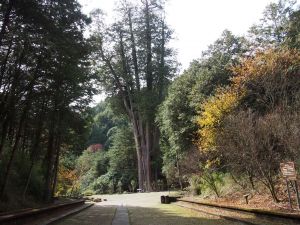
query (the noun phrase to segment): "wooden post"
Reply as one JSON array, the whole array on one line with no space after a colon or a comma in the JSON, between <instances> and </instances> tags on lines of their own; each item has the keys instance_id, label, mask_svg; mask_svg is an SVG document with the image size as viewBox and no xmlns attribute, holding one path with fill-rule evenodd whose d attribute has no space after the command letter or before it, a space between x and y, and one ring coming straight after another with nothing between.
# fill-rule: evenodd
<instances>
[{"instance_id":1,"label":"wooden post","mask_svg":"<svg viewBox=\"0 0 300 225\"><path fill-rule=\"evenodd\" d=\"M243 195L245 199L247 205L249 203L248 196L249 198L249 194L244 194L246 195Z\"/></svg>"},{"instance_id":2,"label":"wooden post","mask_svg":"<svg viewBox=\"0 0 300 225\"><path fill-rule=\"evenodd\" d=\"M300 210L300 198L299 194L297 181L296 180L294 181L295 187L297 198L298 207Z\"/></svg>"},{"instance_id":3,"label":"wooden post","mask_svg":"<svg viewBox=\"0 0 300 225\"><path fill-rule=\"evenodd\" d=\"M290 207L292 209L291 195L290 192L289 186L289 182L286 178L286 183L287 187L288 195Z\"/></svg>"}]
</instances>

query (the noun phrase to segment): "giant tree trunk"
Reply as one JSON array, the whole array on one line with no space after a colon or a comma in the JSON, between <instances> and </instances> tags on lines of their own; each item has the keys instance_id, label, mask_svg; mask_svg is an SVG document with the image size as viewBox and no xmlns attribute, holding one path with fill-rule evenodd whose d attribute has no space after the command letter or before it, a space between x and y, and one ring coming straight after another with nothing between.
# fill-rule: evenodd
<instances>
[{"instance_id":1,"label":"giant tree trunk","mask_svg":"<svg viewBox=\"0 0 300 225\"><path fill-rule=\"evenodd\" d=\"M144 190L147 191L152 191L151 180L151 171L150 156L152 141L151 136L152 138L150 127L148 124L144 125L142 119L136 115L135 116L133 112L131 114L131 121L133 125L133 129L134 137L136 148L138 164L138 170L139 188Z\"/></svg>"}]
</instances>

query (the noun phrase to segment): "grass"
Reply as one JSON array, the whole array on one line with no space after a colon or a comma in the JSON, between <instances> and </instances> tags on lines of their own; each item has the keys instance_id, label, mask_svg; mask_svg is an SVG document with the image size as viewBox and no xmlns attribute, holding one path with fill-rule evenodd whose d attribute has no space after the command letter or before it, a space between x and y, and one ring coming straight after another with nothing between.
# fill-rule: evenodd
<instances>
[{"instance_id":1,"label":"grass","mask_svg":"<svg viewBox=\"0 0 300 225\"><path fill-rule=\"evenodd\" d=\"M217 217L199 213L191 210L186 209L173 205L161 205L154 208L130 207L128 208L130 220L131 225L230 225L228 224L234 225L235 223L221 219Z\"/></svg>"}]
</instances>

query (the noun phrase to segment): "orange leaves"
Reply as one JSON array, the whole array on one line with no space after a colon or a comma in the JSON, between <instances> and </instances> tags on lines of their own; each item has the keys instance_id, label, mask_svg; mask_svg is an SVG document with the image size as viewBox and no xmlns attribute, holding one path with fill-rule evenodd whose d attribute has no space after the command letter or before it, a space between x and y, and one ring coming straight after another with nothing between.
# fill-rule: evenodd
<instances>
[{"instance_id":1,"label":"orange leaves","mask_svg":"<svg viewBox=\"0 0 300 225\"><path fill-rule=\"evenodd\" d=\"M242 89L247 81L263 78L265 76L275 75L276 74L287 75L300 69L300 55L299 51L295 49L290 49L285 48L281 49L270 49L264 52L258 52L254 57L245 59L240 66L233 67L232 70L236 76L232 79L233 85Z\"/></svg>"},{"instance_id":2,"label":"orange leaves","mask_svg":"<svg viewBox=\"0 0 300 225\"><path fill-rule=\"evenodd\" d=\"M71 194L74 190L78 188L79 184L78 182L79 178L77 171L69 169L62 165L59 166L58 175L58 181L56 195L64 195Z\"/></svg>"},{"instance_id":3,"label":"orange leaves","mask_svg":"<svg viewBox=\"0 0 300 225\"><path fill-rule=\"evenodd\" d=\"M215 95L209 98L206 102L201 105L202 111L197 117L196 122L199 127L198 133L199 137L198 145L201 150L209 151L216 149L216 137L222 130L222 123L225 117L241 105L254 111L261 113L266 112L284 104L293 104L289 102L300 87L300 54L298 50L282 48L284 49L270 49L264 52L259 52L253 57L244 59L240 65L231 69L235 75L230 86L226 88L218 89Z\"/></svg>"},{"instance_id":4,"label":"orange leaves","mask_svg":"<svg viewBox=\"0 0 300 225\"><path fill-rule=\"evenodd\" d=\"M70 170L62 166L60 166L59 172L59 176L63 179L72 181L76 181L78 178L78 177L75 170Z\"/></svg>"}]
</instances>

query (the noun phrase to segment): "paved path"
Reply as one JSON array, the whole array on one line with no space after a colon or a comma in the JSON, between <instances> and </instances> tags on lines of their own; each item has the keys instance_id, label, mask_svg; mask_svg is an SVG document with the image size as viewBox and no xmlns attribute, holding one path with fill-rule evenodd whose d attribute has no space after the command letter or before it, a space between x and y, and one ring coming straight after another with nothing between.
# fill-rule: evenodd
<instances>
[{"instance_id":1,"label":"paved path","mask_svg":"<svg viewBox=\"0 0 300 225\"><path fill-rule=\"evenodd\" d=\"M129 225L128 211L126 207L122 206L120 206L118 207L113 220L112 223L112 225Z\"/></svg>"},{"instance_id":2,"label":"paved path","mask_svg":"<svg viewBox=\"0 0 300 225\"><path fill-rule=\"evenodd\" d=\"M102 206L97 204L75 215L70 216L53 224L56 225L107 225L111 225L115 214L116 208L117 207L107 206Z\"/></svg>"},{"instance_id":3,"label":"paved path","mask_svg":"<svg viewBox=\"0 0 300 225\"><path fill-rule=\"evenodd\" d=\"M212 216L205 214L182 208L173 204L169 205L165 205L160 204L160 196L169 194L167 193L139 193L137 194L109 195L96 196L103 199L107 199L107 201L95 204L96 205L79 213L62 220L53 225L242 225L242 223L233 223L235 222L225 220L216 216Z\"/></svg>"}]
</instances>

